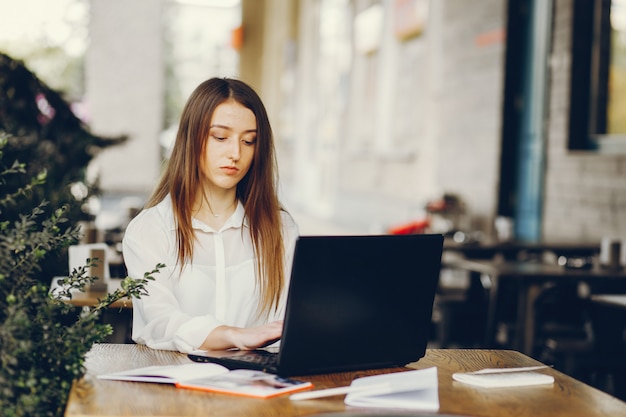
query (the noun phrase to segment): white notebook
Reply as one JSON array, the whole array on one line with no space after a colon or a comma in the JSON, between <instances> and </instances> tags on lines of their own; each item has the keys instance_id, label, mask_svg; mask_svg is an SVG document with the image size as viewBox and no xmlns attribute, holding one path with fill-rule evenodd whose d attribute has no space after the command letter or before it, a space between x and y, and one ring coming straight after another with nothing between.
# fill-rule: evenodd
<instances>
[{"instance_id":1,"label":"white notebook","mask_svg":"<svg viewBox=\"0 0 626 417\"><path fill-rule=\"evenodd\" d=\"M432 367L427 369L392 373L358 378L352 381L351 387L359 389L349 393L344 400L346 405L361 407L392 408L402 408L429 411L437 411L439 407L437 367ZM367 387L373 388L369 391Z\"/></svg>"}]
</instances>

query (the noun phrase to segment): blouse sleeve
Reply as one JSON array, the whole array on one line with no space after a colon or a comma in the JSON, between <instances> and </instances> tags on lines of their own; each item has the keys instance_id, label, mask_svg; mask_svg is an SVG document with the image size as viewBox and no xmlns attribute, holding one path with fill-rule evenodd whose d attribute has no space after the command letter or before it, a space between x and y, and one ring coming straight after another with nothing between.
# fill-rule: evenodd
<instances>
[{"instance_id":1,"label":"blouse sleeve","mask_svg":"<svg viewBox=\"0 0 626 417\"><path fill-rule=\"evenodd\" d=\"M155 210L140 213L127 227L123 241L123 255L129 277L140 278L145 272L150 271L159 263L163 263L167 266L152 276L156 279L147 284L148 295L133 300L133 340L138 343L145 344L151 348L187 352L197 349L213 329L222 324L212 315L192 316L182 311L175 293L175 284L179 278L179 270L176 264L174 232L168 228L167 221L161 218Z\"/></svg>"}]
</instances>

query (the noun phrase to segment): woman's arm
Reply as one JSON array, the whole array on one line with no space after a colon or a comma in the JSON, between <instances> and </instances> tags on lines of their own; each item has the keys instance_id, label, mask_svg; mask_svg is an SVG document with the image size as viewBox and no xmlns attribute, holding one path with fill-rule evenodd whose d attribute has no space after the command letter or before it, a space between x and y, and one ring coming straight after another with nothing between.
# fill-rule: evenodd
<instances>
[{"instance_id":1,"label":"woman's arm","mask_svg":"<svg viewBox=\"0 0 626 417\"><path fill-rule=\"evenodd\" d=\"M283 321L279 320L258 327L242 328L222 325L217 327L209 334L200 348L202 350L223 350L232 348L236 348L244 350L249 350L258 348L269 345L280 339L282 332Z\"/></svg>"},{"instance_id":2,"label":"woman's arm","mask_svg":"<svg viewBox=\"0 0 626 417\"><path fill-rule=\"evenodd\" d=\"M211 315L192 316L184 311L176 294L176 289L181 279L180 270L176 264L175 239L172 226L156 206L142 213L127 226L123 242L124 261L130 277L138 277L158 263L163 263L167 266L154 276L155 280L148 283L147 287L148 295L142 297L138 300L133 300L133 340L156 349L176 350L187 352L198 348L213 329L224 324Z\"/></svg>"}]
</instances>

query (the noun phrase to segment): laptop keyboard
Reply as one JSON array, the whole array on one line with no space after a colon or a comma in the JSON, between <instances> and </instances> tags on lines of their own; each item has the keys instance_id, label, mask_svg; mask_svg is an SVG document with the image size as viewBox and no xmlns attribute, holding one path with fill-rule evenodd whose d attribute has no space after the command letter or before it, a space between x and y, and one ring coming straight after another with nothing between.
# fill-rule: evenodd
<instances>
[{"instance_id":1,"label":"laptop keyboard","mask_svg":"<svg viewBox=\"0 0 626 417\"><path fill-rule=\"evenodd\" d=\"M269 352L266 350L256 350L246 354L245 351L239 351L239 354L232 356L225 356L221 357L217 356L207 356L203 355L189 354L188 357L194 361L199 362L210 362L219 364L231 369L248 369L259 370L267 372L277 372L278 364L278 351L274 352Z\"/></svg>"},{"instance_id":2,"label":"laptop keyboard","mask_svg":"<svg viewBox=\"0 0 626 417\"><path fill-rule=\"evenodd\" d=\"M277 365L278 354L274 353L261 351L257 351L256 353L252 354L248 354L237 356L237 361L243 361L251 363L258 365L262 367L273 367Z\"/></svg>"}]
</instances>

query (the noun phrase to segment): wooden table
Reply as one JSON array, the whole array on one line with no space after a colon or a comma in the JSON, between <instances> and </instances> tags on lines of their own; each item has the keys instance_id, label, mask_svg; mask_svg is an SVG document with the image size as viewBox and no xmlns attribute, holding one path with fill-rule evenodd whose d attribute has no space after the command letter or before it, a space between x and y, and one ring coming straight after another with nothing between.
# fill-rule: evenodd
<instances>
[{"instance_id":1,"label":"wooden table","mask_svg":"<svg viewBox=\"0 0 626 417\"><path fill-rule=\"evenodd\" d=\"M100 344L94 346L87 356L85 377L73 384L66 409L65 417L86 416L254 416L310 416L325 413L360 410L343 405L344 395L305 401L292 402L287 395L270 399L257 399L180 389L167 385L144 383L98 380L95 376L102 373L154 365L182 364L189 362L186 355L174 352L153 350L142 345L122 344ZM490 389L469 386L452 380L452 373L460 371L472 371L488 367L510 367L540 365L537 361L516 351L496 350L428 349L425 357L405 368L338 373L300 378L312 381L317 389L349 385L354 378L381 373L433 367L438 367L440 413L482 417L535 417L552 416L585 417L626 415L626 403L553 369L542 371L555 376L555 383L550 386ZM369 409L360 411L376 412Z\"/></svg>"},{"instance_id":2,"label":"wooden table","mask_svg":"<svg viewBox=\"0 0 626 417\"><path fill-rule=\"evenodd\" d=\"M617 288L621 287L626 289L626 269L611 269L595 266L590 269L567 268L559 265L535 262L503 261L478 261L463 259L455 259L442 262L444 267L455 268L487 275L491 282L487 314L487 321L485 331L485 347L492 346L496 322L496 311L501 281L510 280L517 284L517 307L514 348L527 354L532 354L534 345L535 327L535 319L534 304L544 285L548 283L571 283L585 282L591 284L609 284Z\"/></svg>"}]
</instances>

